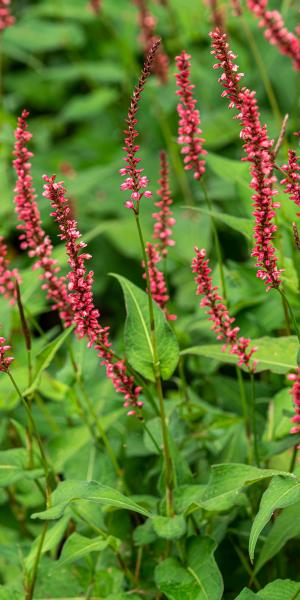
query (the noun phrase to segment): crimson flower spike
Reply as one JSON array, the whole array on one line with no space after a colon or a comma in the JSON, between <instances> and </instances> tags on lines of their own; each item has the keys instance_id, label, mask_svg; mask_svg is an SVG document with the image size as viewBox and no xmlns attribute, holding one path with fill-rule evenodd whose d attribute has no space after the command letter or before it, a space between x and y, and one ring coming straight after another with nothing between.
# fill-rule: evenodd
<instances>
[{"instance_id":1,"label":"crimson flower spike","mask_svg":"<svg viewBox=\"0 0 300 600\"><path fill-rule=\"evenodd\" d=\"M11 26L15 23L15 17L11 15L9 7L10 4L10 0L0 0L0 32Z\"/></svg>"},{"instance_id":2,"label":"crimson flower spike","mask_svg":"<svg viewBox=\"0 0 300 600\"><path fill-rule=\"evenodd\" d=\"M161 261L161 257L156 246L149 242L147 242L146 248L147 262L150 284L150 290L153 300L158 304L165 314L168 320L175 320L177 319L176 315L168 313L167 305L169 298L167 287L163 273L158 269L157 264ZM144 273L142 278L147 279L146 273ZM141 265L145 268L144 261Z\"/></svg>"},{"instance_id":3,"label":"crimson flower spike","mask_svg":"<svg viewBox=\"0 0 300 600\"><path fill-rule=\"evenodd\" d=\"M183 145L181 152L184 156L185 170L193 170L195 179L199 180L205 172L205 161L203 157L207 152L202 145L205 140L201 137L202 131L199 126L201 122L199 110L195 109L197 101L193 97L193 90L195 86L190 82L190 69L191 65L190 60L191 56L184 51L180 55L176 57L176 61L178 72L176 75L176 80L178 88L176 94L180 97L181 101L177 106L177 111L179 116L178 139L178 144Z\"/></svg>"},{"instance_id":4,"label":"crimson flower spike","mask_svg":"<svg viewBox=\"0 0 300 600\"><path fill-rule=\"evenodd\" d=\"M11 349L10 345L8 345L4 337L0 337L0 372L5 372L6 374L10 366L14 359L13 357L5 355L11 350Z\"/></svg>"},{"instance_id":5,"label":"crimson flower spike","mask_svg":"<svg viewBox=\"0 0 300 600\"><path fill-rule=\"evenodd\" d=\"M300 41L298 37L288 30L285 26L283 18L279 11L275 10L271 11L267 10L268 0L247 0L248 8L254 13L256 17L260 19L259 26L265 28L265 37L270 43L276 46L281 54L288 56L292 59L295 70L300 70Z\"/></svg>"},{"instance_id":6,"label":"crimson flower spike","mask_svg":"<svg viewBox=\"0 0 300 600\"><path fill-rule=\"evenodd\" d=\"M286 176L282 179L280 183L285 186L285 193L289 194L291 200L295 202L296 205L300 207L300 165L299 163L300 157L296 155L296 151L290 150L288 152L288 163L281 167L281 171L284 171ZM300 213L297 213L297 216L300 216Z\"/></svg>"},{"instance_id":7,"label":"crimson flower spike","mask_svg":"<svg viewBox=\"0 0 300 600\"><path fill-rule=\"evenodd\" d=\"M138 109L138 104L146 82L150 75L156 53L160 44L160 40L156 40L152 45L148 53L137 85L134 90L129 109L128 116L126 120L127 125L124 150L126 154L124 160L128 165L120 169L121 176L126 176L126 181L119 187L123 191L131 190L130 200L125 201L125 206L137 213L139 212L139 205L143 196L148 198L152 198L152 192L144 188L147 188L149 181L147 177L141 175L144 169L136 167L141 160L136 155L140 147L135 143L135 139L139 134L136 129L136 125L138 121L136 117Z\"/></svg>"},{"instance_id":8,"label":"crimson flower spike","mask_svg":"<svg viewBox=\"0 0 300 600\"><path fill-rule=\"evenodd\" d=\"M267 287L267 291L271 288L278 288L281 282L281 270L277 268L277 259L273 239L277 228L273 221L275 214L275 209L280 206L279 202L274 202L273 197L277 192L272 188L277 179L273 176L274 160L272 151L273 141L268 137L267 126L260 123L260 113L254 91L249 90L245 87L240 87L239 82L244 74L238 72L238 65L234 62L237 57L230 49L227 39L227 35L217 28L210 35L212 39L212 54L216 57L218 62L214 65L214 69L222 69L222 74L219 81L223 89L222 96L229 99L229 108L235 108L239 111L236 117L242 125L240 136L244 142L244 149L247 156L243 159L251 163L250 171L252 178L250 185L255 192L252 197L254 209L253 213L255 220L254 233L255 245L252 251L252 256L256 257L257 277L263 280Z\"/></svg>"},{"instance_id":9,"label":"crimson flower spike","mask_svg":"<svg viewBox=\"0 0 300 600\"><path fill-rule=\"evenodd\" d=\"M2 236L0 238L0 294L4 296L5 298L9 298L11 303L15 303L16 291L16 280L19 284L21 282L21 278L17 269L9 269L10 262L7 257L7 247Z\"/></svg>"},{"instance_id":10,"label":"crimson flower spike","mask_svg":"<svg viewBox=\"0 0 300 600\"><path fill-rule=\"evenodd\" d=\"M155 219L153 239L159 240L159 250L163 257L166 257L168 253L168 247L175 246L175 241L171 239L172 233L172 227L175 225L176 221L170 208L172 201L169 185L169 169L166 151L161 151L160 156L160 178L158 182L160 186L157 194L161 199L155 203L155 206L161 210L152 214L153 219Z\"/></svg>"},{"instance_id":11,"label":"crimson flower spike","mask_svg":"<svg viewBox=\"0 0 300 600\"><path fill-rule=\"evenodd\" d=\"M28 131L27 118L29 114L25 109L18 121L18 125L15 132L16 139L14 153L15 158L13 165L17 175L17 180L15 190L15 199L16 211L20 224L16 227L23 232L19 237L21 250L27 250L29 257L36 259L32 270L41 269L42 289L47 292L47 298L51 301L53 310L58 309L60 316L66 327L70 326L72 321L71 310L67 298L67 292L64 276L58 276L60 268L57 262L52 256L53 247L49 237L42 228L40 213L37 205L35 192L32 182L30 158L34 155L28 149L28 143L33 135Z\"/></svg>"},{"instance_id":12,"label":"crimson flower spike","mask_svg":"<svg viewBox=\"0 0 300 600\"><path fill-rule=\"evenodd\" d=\"M55 175L49 177L45 175L43 178L45 182L43 196L50 200L53 211L51 215L57 223L59 228L59 237L65 243L70 270L67 276L68 282L68 292L67 301L72 310L72 321L75 325L75 332L79 338L87 337L89 347L94 347L98 352L98 356L102 358L101 364L105 366L107 377L111 379L116 391L122 393L124 397L124 407L129 408L128 415L136 415L136 408L140 409L144 403L138 399L142 387L136 386L133 376L127 374L127 369L124 360L117 359L112 350L109 340L109 327L102 327L98 321L100 314L94 303L93 292L93 272L86 269L86 262L91 259L91 255L83 251L87 245L82 241L77 222L72 216L63 182L55 182Z\"/></svg>"},{"instance_id":13,"label":"crimson flower spike","mask_svg":"<svg viewBox=\"0 0 300 600\"><path fill-rule=\"evenodd\" d=\"M294 407L295 413L291 420L292 420L293 426L291 430L291 434L292 433L300 434L300 367L297 367L296 373L288 374L288 379L293 382L292 389L291 387L290 393L292 396ZM300 445L296 447L300 450Z\"/></svg>"},{"instance_id":14,"label":"crimson flower spike","mask_svg":"<svg viewBox=\"0 0 300 600\"><path fill-rule=\"evenodd\" d=\"M250 349L249 346L252 340L242 337L238 337L239 327L231 327L235 320L230 316L222 298L218 292L218 286L213 286L210 268L205 249L200 250L195 246L196 257L192 260L192 271L196 274L195 281L197 285L197 295L203 296L200 306L205 308L210 320L213 323L211 328L217 335L217 340L225 342L222 349L224 351L230 346L230 353L239 356L238 366L245 365L252 373L255 369L255 360L251 367L250 360L256 349L255 347Z\"/></svg>"}]
</instances>

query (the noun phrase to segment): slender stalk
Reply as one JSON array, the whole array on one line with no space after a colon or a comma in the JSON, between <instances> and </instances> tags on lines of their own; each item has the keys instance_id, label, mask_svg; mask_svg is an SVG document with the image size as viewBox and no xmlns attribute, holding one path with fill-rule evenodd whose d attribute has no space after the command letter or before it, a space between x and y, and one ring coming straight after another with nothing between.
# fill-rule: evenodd
<instances>
[{"instance_id":1,"label":"slender stalk","mask_svg":"<svg viewBox=\"0 0 300 600\"><path fill-rule=\"evenodd\" d=\"M30 583L28 587L25 592L25 600L32 600L34 592L37 576L38 571L38 567L41 555L44 542L48 527L48 522L46 521L43 526L43 528L41 536L34 561Z\"/></svg>"},{"instance_id":2,"label":"slender stalk","mask_svg":"<svg viewBox=\"0 0 300 600\"><path fill-rule=\"evenodd\" d=\"M226 288L224 272L223 265L222 253L219 238L215 220L211 214L211 222L212 226L215 245L220 276L222 293L223 297L226 302L227 299ZM203 192L205 200L210 211L212 211L213 207L211 201L209 197L205 183L202 176L200 182Z\"/></svg>"},{"instance_id":3,"label":"slender stalk","mask_svg":"<svg viewBox=\"0 0 300 600\"><path fill-rule=\"evenodd\" d=\"M256 397L255 380L253 372L250 372L251 388L251 400L250 404L251 418L253 436L254 446L254 455L257 468L260 467L260 459L258 443L258 437L256 421L255 407Z\"/></svg>"},{"instance_id":4,"label":"slender stalk","mask_svg":"<svg viewBox=\"0 0 300 600\"><path fill-rule=\"evenodd\" d=\"M287 298L283 289L278 287L279 288L276 288L280 294L286 307L290 314L293 325L297 336L300 343L300 333L296 319L292 308Z\"/></svg>"},{"instance_id":5,"label":"slender stalk","mask_svg":"<svg viewBox=\"0 0 300 600\"><path fill-rule=\"evenodd\" d=\"M159 408L161 420L165 466L166 499L167 511L168 516L173 515L173 485L174 481L173 476L173 468L169 445L167 420L164 405L164 401L157 348L157 344L155 330L155 324L153 302L151 291L150 278L149 274L147 257L145 248L145 244L139 218L139 212L135 211L134 213L140 241L143 259L145 267L146 279L148 294L148 303L150 323L150 330L152 350L153 369L157 393L159 401Z\"/></svg>"},{"instance_id":6,"label":"slender stalk","mask_svg":"<svg viewBox=\"0 0 300 600\"><path fill-rule=\"evenodd\" d=\"M239 386L240 395L242 406L244 420L246 435L248 439L251 437L251 425L249 421L248 408L247 403L247 399L244 381L241 369L237 366L236 367L236 373Z\"/></svg>"},{"instance_id":7,"label":"slender stalk","mask_svg":"<svg viewBox=\"0 0 300 600\"><path fill-rule=\"evenodd\" d=\"M293 473L295 466L297 456L298 448L296 445L293 450L293 452L289 469L290 474L291 473Z\"/></svg>"}]
</instances>

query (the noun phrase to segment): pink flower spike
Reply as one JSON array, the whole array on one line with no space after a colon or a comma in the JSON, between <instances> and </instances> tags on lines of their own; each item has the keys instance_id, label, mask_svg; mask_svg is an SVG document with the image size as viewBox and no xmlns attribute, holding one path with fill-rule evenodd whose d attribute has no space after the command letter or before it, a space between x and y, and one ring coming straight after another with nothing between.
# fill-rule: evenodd
<instances>
[{"instance_id":1,"label":"pink flower spike","mask_svg":"<svg viewBox=\"0 0 300 600\"><path fill-rule=\"evenodd\" d=\"M125 203L126 207L138 212L139 208L139 203L143 196L147 197L151 197L151 192L144 189L148 182L148 179L141 175L143 168L136 168L141 159L136 156L139 147L135 142L135 138L139 135L136 129L137 119L138 104L146 82L150 75L156 53L159 47L160 41L156 39L151 46L147 55L138 83L134 90L126 122L128 127L125 131L125 145L124 147L125 155L124 159L127 164L125 168L120 169L121 176L126 176L126 180L121 186L121 190L131 190L131 201Z\"/></svg>"},{"instance_id":2,"label":"pink flower spike","mask_svg":"<svg viewBox=\"0 0 300 600\"><path fill-rule=\"evenodd\" d=\"M146 55L153 43L157 38L155 31L156 27L156 19L150 11L149 11L146 0L134 0L139 12L138 17L138 22L140 29L140 39ZM153 64L153 71L157 76L163 85L167 84L168 80L168 74L169 60L161 44L155 56Z\"/></svg>"},{"instance_id":3,"label":"pink flower spike","mask_svg":"<svg viewBox=\"0 0 300 600\"><path fill-rule=\"evenodd\" d=\"M16 286L15 288L16 280L19 284L21 282L21 278L17 269L9 270L9 261L7 257L7 248L5 243L3 237L0 237L0 292L5 298L9 298L12 305L15 301L16 293Z\"/></svg>"},{"instance_id":4,"label":"pink flower spike","mask_svg":"<svg viewBox=\"0 0 300 600\"><path fill-rule=\"evenodd\" d=\"M197 285L197 295L203 296L199 306L206 308L204 309L209 316L208 320L212 321L212 325L211 329L216 333L217 340L226 342L221 350L226 350L229 346L231 354L236 354L239 358L238 365L242 367L243 363L249 370L253 372L255 368L254 364L250 365L250 360L257 348L248 348L252 340L242 337L238 337L239 327L231 327L235 320L230 316L222 298L218 291L218 287L213 285L208 259L206 259L206 253L205 249L200 250L195 246L196 257L192 260L192 271L196 274L195 281Z\"/></svg>"},{"instance_id":5,"label":"pink flower spike","mask_svg":"<svg viewBox=\"0 0 300 600\"><path fill-rule=\"evenodd\" d=\"M297 425L292 427L291 432L292 433L300 434L300 367L298 366L296 373L288 374L288 379L293 382L292 388L289 393L291 394L294 406L295 415L291 418L292 423L297 423Z\"/></svg>"},{"instance_id":6,"label":"pink flower spike","mask_svg":"<svg viewBox=\"0 0 300 600\"><path fill-rule=\"evenodd\" d=\"M256 17L260 19L259 26L265 28L264 35L269 42L277 47L280 53L291 58L295 69L300 71L300 41L296 35L289 31L285 26L283 18L279 11L275 10L267 10L267 0L248 0L248 8L254 13Z\"/></svg>"},{"instance_id":7,"label":"pink flower spike","mask_svg":"<svg viewBox=\"0 0 300 600\"><path fill-rule=\"evenodd\" d=\"M178 143L183 146L181 153L184 154L184 162L186 171L192 169L194 173L194 178L199 180L205 171L205 161L203 157L207 152L202 145L205 140L201 137L202 131L199 126L201 122L199 110L195 109L197 101L193 97L193 86L190 81L190 69L191 65L190 60L191 56L184 51L180 55L176 57L176 61L178 72L176 75L176 80L178 88L177 94L182 101L177 106L177 111L179 116L178 139Z\"/></svg>"},{"instance_id":8,"label":"pink flower spike","mask_svg":"<svg viewBox=\"0 0 300 600\"><path fill-rule=\"evenodd\" d=\"M11 26L15 23L15 17L11 15L9 7L10 4L10 0L0 0L0 32Z\"/></svg>"},{"instance_id":9,"label":"pink flower spike","mask_svg":"<svg viewBox=\"0 0 300 600\"><path fill-rule=\"evenodd\" d=\"M272 199L277 192L272 188L276 179L273 174L274 164L274 159L272 151L273 141L268 137L267 126L260 123L260 113L254 92L244 87L240 88L239 82L243 74L238 72L238 67L235 63L236 55L230 50L226 34L217 29L210 34L212 41L212 53L218 61L213 68L222 68L222 74L219 81L224 90L222 95L229 99L229 108L236 108L238 112L237 118L240 122L242 127L240 136L244 143L244 149L247 156L243 159L250 163L250 173L252 177L250 186L255 192L252 196L254 209L253 214L255 219L254 232L255 245L251 254L256 258L257 276L265 282L267 291L271 288L278 288L281 282L281 274L282 270L277 267L277 258L273 240L277 228L274 222L275 210L279 204Z\"/></svg>"},{"instance_id":10,"label":"pink flower spike","mask_svg":"<svg viewBox=\"0 0 300 600\"><path fill-rule=\"evenodd\" d=\"M163 257L166 257L168 253L168 248L175 245L175 243L172 239L172 228L176 222L170 209L172 202L171 193L169 187L169 170L166 151L161 151L160 156L160 178L158 182L160 186L157 194L161 199L154 204L160 210L152 215L156 222L154 225L154 231L153 238L158 241L160 251Z\"/></svg>"},{"instance_id":11,"label":"pink flower spike","mask_svg":"<svg viewBox=\"0 0 300 600\"><path fill-rule=\"evenodd\" d=\"M286 176L280 183L285 186L285 193L289 194L291 200L295 202L296 205L300 207L300 165L299 163L300 157L297 156L295 151L289 149L288 154L288 164L283 165L280 169L285 172ZM297 216L300 216L300 213L297 213Z\"/></svg>"},{"instance_id":12,"label":"pink flower spike","mask_svg":"<svg viewBox=\"0 0 300 600\"><path fill-rule=\"evenodd\" d=\"M158 251L158 247L149 242L148 242L146 246L146 252L148 260L148 268L150 283L150 289L153 300L157 303L164 312L168 320L176 320L176 315L169 315L167 309L167 303L169 299L168 291L163 273L157 268L157 264L160 262L161 258ZM142 278L146 279L146 273L144 273ZM144 262L142 264L143 268L145 268Z\"/></svg>"},{"instance_id":13,"label":"pink flower spike","mask_svg":"<svg viewBox=\"0 0 300 600\"><path fill-rule=\"evenodd\" d=\"M8 345L4 337L0 337L0 372L7 372L9 368L11 363L13 362L14 358L10 356L6 356L6 353L10 351L11 349L10 345Z\"/></svg>"}]
</instances>

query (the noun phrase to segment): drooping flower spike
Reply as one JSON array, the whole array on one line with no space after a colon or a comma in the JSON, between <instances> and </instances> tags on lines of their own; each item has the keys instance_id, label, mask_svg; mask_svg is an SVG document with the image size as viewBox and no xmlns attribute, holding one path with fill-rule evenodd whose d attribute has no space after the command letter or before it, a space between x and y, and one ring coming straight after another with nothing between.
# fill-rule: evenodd
<instances>
[{"instance_id":1,"label":"drooping flower spike","mask_svg":"<svg viewBox=\"0 0 300 600\"><path fill-rule=\"evenodd\" d=\"M205 140L202 136L202 131L200 128L200 115L199 111L196 107L197 102L193 95L193 90L195 86L190 82L190 69L191 65L190 60L191 56L184 51L180 55L176 57L176 61L178 72L176 75L176 80L178 88L176 94L180 97L181 101L177 106L177 111L179 116L178 139L178 143L183 146L181 152L184 156L185 170L193 170L195 179L199 180L205 171L205 163L204 156L207 152L202 145Z\"/></svg>"},{"instance_id":2,"label":"drooping flower spike","mask_svg":"<svg viewBox=\"0 0 300 600\"><path fill-rule=\"evenodd\" d=\"M20 283L21 279L19 274L18 269L9 269L10 262L7 257L7 247L2 236L0 238L0 294L6 298L10 299L11 303L14 303L16 294L16 281Z\"/></svg>"},{"instance_id":3,"label":"drooping flower spike","mask_svg":"<svg viewBox=\"0 0 300 600\"><path fill-rule=\"evenodd\" d=\"M92 286L93 282L93 272L86 269L86 262L91 259L91 255L84 251L86 244L82 241L77 222L73 217L69 206L63 182L55 182L55 175L49 177L45 175L43 178L45 182L43 196L50 200L53 211L51 214L57 223L60 231L59 237L65 243L70 270L67 276L68 282L68 294L67 299L72 311L72 321L75 325L75 332L79 338L87 337L89 347L94 347L98 352L98 356L102 358L101 364L105 366L107 377L111 379L117 392L122 393L125 399L124 406L129 409L128 414L133 415L143 406L143 402L138 399L142 388L136 385L133 376L128 374L125 362L114 355L109 340L109 327L102 327L98 321L100 314L94 303Z\"/></svg>"},{"instance_id":4,"label":"drooping flower spike","mask_svg":"<svg viewBox=\"0 0 300 600\"><path fill-rule=\"evenodd\" d=\"M293 382L292 389L291 387L290 393L292 397L294 408L295 413L291 420L292 420L293 426L291 430L291 434L292 433L300 434L300 367L298 367L296 373L288 374L288 379ZM296 447L299 449L300 445Z\"/></svg>"},{"instance_id":5,"label":"drooping flower spike","mask_svg":"<svg viewBox=\"0 0 300 600\"><path fill-rule=\"evenodd\" d=\"M288 154L288 163L281 167L281 171L284 171L286 175L281 181L280 183L285 186L285 193L289 194L290 199L298 206L300 207L300 165L299 163L300 157L297 156L295 151L289 149ZM300 213L297 213L297 216L300 216Z\"/></svg>"},{"instance_id":6,"label":"drooping flower spike","mask_svg":"<svg viewBox=\"0 0 300 600\"><path fill-rule=\"evenodd\" d=\"M284 22L283 18L279 11L275 10L267 10L268 0L247 0L249 9L254 13L256 17L260 19L259 26L265 28L264 34L267 40L272 44L276 46L281 54L288 56L292 59L295 70L300 70L300 39L286 28Z\"/></svg>"},{"instance_id":7,"label":"drooping flower spike","mask_svg":"<svg viewBox=\"0 0 300 600\"><path fill-rule=\"evenodd\" d=\"M18 121L18 125L15 132L16 139L14 153L15 158L13 165L17 175L17 180L15 190L15 199L16 211L20 224L16 227L23 232L19 237L21 249L27 251L30 258L36 259L32 269L41 269L42 288L47 292L47 297L51 302L53 309L59 311L60 317L67 328L71 323L71 311L68 301L64 276L58 276L60 268L57 262L52 255L53 247L50 239L43 229L39 210L37 205L35 192L32 182L30 158L34 155L28 149L28 144L32 136L28 129L27 121L28 111L24 110Z\"/></svg>"},{"instance_id":8,"label":"drooping flower spike","mask_svg":"<svg viewBox=\"0 0 300 600\"><path fill-rule=\"evenodd\" d=\"M172 201L169 185L169 170L168 166L167 155L165 151L161 151L160 156L160 172L159 187L157 194L161 199L154 204L160 210L151 215L155 219L153 239L158 240L159 250L163 257L166 257L168 253L168 248L175 245L175 241L171 239L172 233L172 227L175 225L176 221L170 208Z\"/></svg>"},{"instance_id":9,"label":"drooping flower spike","mask_svg":"<svg viewBox=\"0 0 300 600\"><path fill-rule=\"evenodd\" d=\"M13 357L5 355L11 350L11 346L7 344L7 343L4 337L0 337L0 372L7 372L10 366L14 359Z\"/></svg>"},{"instance_id":10,"label":"drooping flower spike","mask_svg":"<svg viewBox=\"0 0 300 600\"><path fill-rule=\"evenodd\" d=\"M145 249L147 257L147 264L149 276L150 284L150 289L151 295L153 299L160 307L165 313L167 320L176 320L176 315L170 314L167 309L167 304L169 300L169 296L166 283L165 281L164 274L158 269L157 264L161 261L161 257L156 246L149 242L148 242ZM146 273L144 273L142 278L146 279ZM142 265L145 268L144 262Z\"/></svg>"},{"instance_id":11,"label":"drooping flower spike","mask_svg":"<svg viewBox=\"0 0 300 600\"><path fill-rule=\"evenodd\" d=\"M212 281L211 272L205 249L200 250L195 246L195 251L196 255L192 262L192 271L196 274L195 279L197 286L197 295L203 296L199 306L204 308L209 316L209 320L213 322L211 329L215 332L219 341L224 341L223 351L230 346L230 353L239 356L238 366L245 365L250 371L254 371L255 367L255 361L251 366L250 360L256 349L255 347L250 349L249 346L252 340L242 337L238 337L239 327L231 327L236 320L229 315L228 309L218 291L218 286L214 286Z\"/></svg>"},{"instance_id":12,"label":"drooping flower spike","mask_svg":"<svg viewBox=\"0 0 300 600\"><path fill-rule=\"evenodd\" d=\"M141 159L136 156L139 148L135 141L139 134L136 129L137 119L138 104L146 82L150 75L156 53L160 44L160 40L156 40L152 45L148 53L137 85L133 93L128 114L126 121L127 125L124 150L126 155L123 160L128 164L120 170L120 175L126 177L125 182L119 187L123 191L130 190L130 199L125 202L125 206L137 212L139 211L139 204L143 196L147 198L152 198L152 193L147 188L149 181L147 177L141 174L144 168L137 168Z\"/></svg>"},{"instance_id":13,"label":"drooping flower spike","mask_svg":"<svg viewBox=\"0 0 300 600\"><path fill-rule=\"evenodd\" d=\"M15 23L15 17L11 15L10 10L10 0L0 0L0 32L7 28L11 26Z\"/></svg>"},{"instance_id":14,"label":"drooping flower spike","mask_svg":"<svg viewBox=\"0 0 300 600\"><path fill-rule=\"evenodd\" d=\"M250 171L252 178L250 185L254 192L252 196L254 209L253 214L255 219L254 232L255 245L251 254L256 258L257 276L265 282L267 289L278 288L281 282L281 271L277 266L277 258L273 240L277 228L274 222L275 211L280 205L272 199L277 192L272 188L277 179L273 176L274 160L272 151L273 141L268 137L267 126L260 123L260 115L255 92L239 85L240 80L244 74L238 72L238 65L234 62L237 57L230 49L227 39L227 35L218 29L210 34L212 41L212 54L216 57L218 62L214 65L214 69L222 69L222 74L219 81L223 89L222 96L229 99L229 108L235 108L239 111L236 117L240 122L242 126L240 135L244 143L244 149L247 156L243 159L251 163Z\"/></svg>"},{"instance_id":15,"label":"drooping flower spike","mask_svg":"<svg viewBox=\"0 0 300 600\"><path fill-rule=\"evenodd\" d=\"M135 3L139 11L138 20L140 31L140 39L143 45L146 56L153 43L157 38L155 31L156 27L156 19L149 9L147 4L147 0L134 0ZM168 80L168 72L169 60L161 44L157 51L153 63L153 71L158 77L162 84L166 84Z\"/></svg>"}]
</instances>

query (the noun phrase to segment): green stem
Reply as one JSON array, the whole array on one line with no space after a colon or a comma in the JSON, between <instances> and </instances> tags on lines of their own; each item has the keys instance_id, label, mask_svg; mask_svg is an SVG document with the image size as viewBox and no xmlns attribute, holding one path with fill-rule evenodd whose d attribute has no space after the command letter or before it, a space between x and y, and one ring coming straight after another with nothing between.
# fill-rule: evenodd
<instances>
[{"instance_id":1,"label":"green stem","mask_svg":"<svg viewBox=\"0 0 300 600\"><path fill-rule=\"evenodd\" d=\"M151 293L151 289L149 272L144 240L139 218L139 212L135 211L134 213L140 241L146 277L149 314L150 322L150 330L152 350L153 368L157 393L159 401L159 407L162 430L165 465L166 500L168 517L173 514L173 468L169 445L167 418L166 417L164 405L164 401L157 348L154 313L153 300Z\"/></svg>"},{"instance_id":2,"label":"green stem","mask_svg":"<svg viewBox=\"0 0 300 600\"><path fill-rule=\"evenodd\" d=\"M260 467L260 460L258 442L258 438L256 420L256 414L255 407L256 399L255 380L253 372L250 372L251 388L251 400L250 405L251 417L252 429L254 445L254 455L257 468Z\"/></svg>"},{"instance_id":3,"label":"green stem","mask_svg":"<svg viewBox=\"0 0 300 600\"><path fill-rule=\"evenodd\" d=\"M237 366L236 367L236 373L239 386L241 400L244 419L245 429L248 440L251 435L251 427L249 421L248 408L247 403L247 399L244 381L241 369Z\"/></svg>"},{"instance_id":4,"label":"green stem","mask_svg":"<svg viewBox=\"0 0 300 600\"><path fill-rule=\"evenodd\" d=\"M290 314L293 324L293 325L300 344L300 334L297 322L292 308L287 298L283 289L278 287L279 288L276 288L280 294L284 302L284 303L288 310Z\"/></svg>"},{"instance_id":5,"label":"green stem","mask_svg":"<svg viewBox=\"0 0 300 600\"><path fill-rule=\"evenodd\" d=\"M211 222L212 226L215 245L220 276L222 293L224 299L226 302L227 298L225 279L221 247L218 234L216 223L214 218L211 214ZM210 212L213 210L213 206L208 194L206 186L202 177L200 182L203 192L205 200Z\"/></svg>"},{"instance_id":6,"label":"green stem","mask_svg":"<svg viewBox=\"0 0 300 600\"><path fill-rule=\"evenodd\" d=\"M295 466L297 456L298 448L296 445L293 450L293 452L289 469L290 474L291 473L293 473Z\"/></svg>"},{"instance_id":7,"label":"green stem","mask_svg":"<svg viewBox=\"0 0 300 600\"><path fill-rule=\"evenodd\" d=\"M33 567L31 579L29 586L25 593L25 600L32 600L33 598L34 591L37 577L38 567L46 534L48 526L48 522L44 522L43 528L36 554Z\"/></svg>"}]
</instances>

